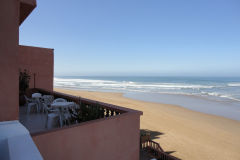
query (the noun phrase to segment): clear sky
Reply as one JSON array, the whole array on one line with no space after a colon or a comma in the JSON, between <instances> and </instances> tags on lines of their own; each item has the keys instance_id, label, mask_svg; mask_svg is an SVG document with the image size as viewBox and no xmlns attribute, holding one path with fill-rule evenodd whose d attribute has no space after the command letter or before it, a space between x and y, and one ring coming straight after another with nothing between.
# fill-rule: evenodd
<instances>
[{"instance_id":1,"label":"clear sky","mask_svg":"<svg viewBox=\"0 0 240 160\"><path fill-rule=\"evenodd\" d=\"M50 48L54 48L55 68L55 75L133 75L166 76L240 76L240 0L37 0L38 6L25 21L20 28L20 44Z\"/></svg>"}]
</instances>

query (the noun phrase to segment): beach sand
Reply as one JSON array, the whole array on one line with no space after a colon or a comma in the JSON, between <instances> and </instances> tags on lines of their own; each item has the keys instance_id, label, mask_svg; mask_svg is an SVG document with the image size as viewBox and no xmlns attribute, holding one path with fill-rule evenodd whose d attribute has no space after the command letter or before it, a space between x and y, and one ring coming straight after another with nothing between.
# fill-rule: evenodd
<instances>
[{"instance_id":1,"label":"beach sand","mask_svg":"<svg viewBox=\"0 0 240 160\"><path fill-rule=\"evenodd\" d=\"M138 110L143 111L143 116L141 116L141 129L146 129L151 131L153 136L153 140L159 143L166 152L170 152L172 155L185 160L240 160L240 121L237 121L225 118L189 110L179 106L156 103L153 103L135 100L123 97L122 93L111 93L99 92L81 91L61 89L55 89L55 91L62 92L104 102Z\"/></svg>"}]
</instances>

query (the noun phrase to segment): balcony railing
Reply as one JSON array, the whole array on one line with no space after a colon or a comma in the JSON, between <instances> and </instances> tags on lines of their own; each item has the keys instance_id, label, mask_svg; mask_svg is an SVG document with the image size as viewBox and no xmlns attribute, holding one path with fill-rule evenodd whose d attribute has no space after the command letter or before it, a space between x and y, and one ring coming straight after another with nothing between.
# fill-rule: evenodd
<instances>
[{"instance_id":1,"label":"balcony railing","mask_svg":"<svg viewBox=\"0 0 240 160\"><path fill-rule=\"evenodd\" d=\"M114 105L101 102L88 99L71 95L66 94L58 92L52 91L47 90L38 88L35 88L33 89L28 90L27 94L29 97L34 93L40 93L43 95L51 95L55 98L53 99L59 98L63 98L70 102L74 102L80 106L80 109L76 109L77 112L74 113L78 113L71 117L71 120L72 124L85 122L98 119L102 119L116 116L130 112L138 112L141 114L139 111L137 111L129 109Z\"/></svg>"}]
</instances>

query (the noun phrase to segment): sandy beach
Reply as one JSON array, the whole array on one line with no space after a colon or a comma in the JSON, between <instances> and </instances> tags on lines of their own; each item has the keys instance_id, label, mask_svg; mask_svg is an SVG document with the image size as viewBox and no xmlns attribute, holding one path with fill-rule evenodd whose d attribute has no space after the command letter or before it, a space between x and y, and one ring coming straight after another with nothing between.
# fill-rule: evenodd
<instances>
[{"instance_id":1,"label":"sandy beach","mask_svg":"<svg viewBox=\"0 0 240 160\"><path fill-rule=\"evenodd\" d=\"M164 150L179 158L187 160L240 160L240 121L233 120L217 116L211 115L189 110L179 106L147 102L126 98L120 93L96 92L70 90L54 88L55 91L62 92L70 94L100 101L138 110L143 111L143 116L141 116L141 129L146 129L152 131L153 140L159 143Z\"/></svg>"}]
</instances>

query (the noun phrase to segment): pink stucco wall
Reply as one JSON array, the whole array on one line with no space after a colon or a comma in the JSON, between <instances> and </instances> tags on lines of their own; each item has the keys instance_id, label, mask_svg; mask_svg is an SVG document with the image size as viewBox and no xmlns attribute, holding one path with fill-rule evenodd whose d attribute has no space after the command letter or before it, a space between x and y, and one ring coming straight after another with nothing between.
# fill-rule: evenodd
<instances>
[{"instance_id":1,"label":"pink stucco wall","mask_svg":"<svg viewBox=\"0 0 240 160\"><path fill-rule=\"evenodd\" d=\"M14 120L18 119L18 96L19 98L18 91L18 66L17 62L18 48L19 18L19 1L15 0L0 0L0 121Z\"/></svg>"},{"instance_id":2,"label":"pink stucco wall","mask_svg":"<svg viewBox=\"0 0 240 160\"><path fill-rule=\"evenodd\" d=\"M19 52L18 59L19 69L23 70L26 69L28 70L31 76L30 84L30 88L34 88L34 73L35 75L35 87L37 88L41 88L49 90L53 90L53 86L54 66L54 60L53 49L42 48L36 47L23 46L19 46Z\"/></svg>"},{"instance_id":3,"label":"pink stucco wall","mask_svg":"<svg viewBox=\"0 0 240 160\"><path fill-rule=\"evenodd\" d=\"M34 0L0 0L0 121L14 120L18 119L19 107L19 88L18 83L19 85L18 76L19 66L18 62L19 48L19 21L23 22L35 7L37 2ZM21 17L20 15L26 15Z\"/></svg>"},{"instance_id":4,"label":"pink stucco wall","mask_svg":"<svg viewBox=\"0 0 240 160\"><path fill-rule=\"evenodd\" d=\"M70 160L74 159L93 160L101 159L106 160L139 160L140 137L140 114L136 113L126 113L121 115L105 119L101 119L83 123L76 126L64 129L59 129L57 130L35 135L32 136L34 141L43 157L47 160L56 160L54 159L63 160L67 159Z\"/></svg>"}]
</instances>

